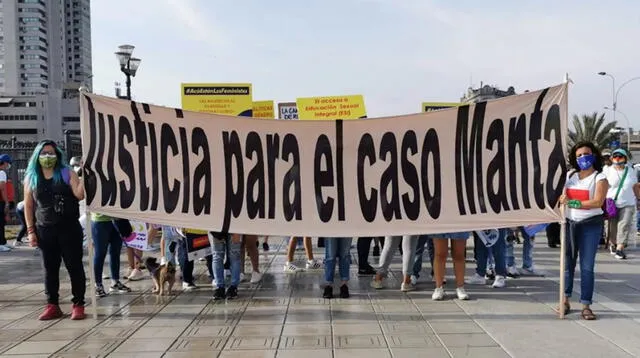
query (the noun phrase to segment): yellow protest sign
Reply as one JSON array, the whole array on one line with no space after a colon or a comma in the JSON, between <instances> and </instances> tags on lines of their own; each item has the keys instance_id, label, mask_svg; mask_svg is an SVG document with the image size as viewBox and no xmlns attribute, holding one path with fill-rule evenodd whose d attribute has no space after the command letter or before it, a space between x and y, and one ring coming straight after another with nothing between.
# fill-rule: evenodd
<instances>
[{"instance_id":1,"label":"yellow protest sign","mask_svg":"<svg viewBox=\"0 0 640 358\"><path fill-rule=\"evenodd\" d=\"M451 102L423 102L422 105L422 112L427 112L444 109L448 108L457 107L465 104L463 103Z\"/></svg>"},{"instance_id":2,"label":"yellow protest sign","mask_svg":"<svg viewBox=\"0 0 640 358\"><path fill-rule=\"evenodd\" d=\"M298 98L296 102L298 111L298 116L300 120L327 120L342 119L346 120L362 118L366 118L366 112L363 95L349 95L347 96L313 97L305 98Z\"/></svg>"},{"instance_id":3,"label":"yellow protest sign","mask_svg":"<svg viewBox=\"0 0 640 358\"><path fill-rule=\"evenodd\" d=\"M181 86L182 109L192 111L235 116L252 116L253 101L252 100L252 84L208 83L183 83Z\"/></svg>"},{"instance_id":4,"label":"yellow protest sign","mask_svg":"<svg viewBox=\"0 0 640 358\"><path fill-rule=\"evenodd\" d=\"M252 117L256 118L275 119L274 110L274 100L267 100L265 101L257 101L253 102L253 113Z\"/></svg>"}]
</instances>

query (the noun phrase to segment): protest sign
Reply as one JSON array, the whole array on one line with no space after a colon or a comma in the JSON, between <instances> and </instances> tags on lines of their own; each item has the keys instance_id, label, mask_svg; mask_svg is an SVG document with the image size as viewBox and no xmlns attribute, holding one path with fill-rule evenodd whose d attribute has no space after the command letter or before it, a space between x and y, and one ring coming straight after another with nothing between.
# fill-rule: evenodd
<instances>
[{"instance_id":1,"label":"protest sign","mask_svg":"<svg viewBox=\"0 0 640 358\"><path fill-rule=\"evenodd\" d=\"M189 112L86 93L81 94L81 120L86 198L88 210L144 222L234 233L291 236L364 236L421 234L492 229L561 221L557 201L563 189L566 171L567 105L566 84L499 100L461 106L448 110L364 120L273 121Z\"/></svg>"},{"instance_id":2,"label":"protest sign","mask_svg":"<svg viewBox=\"0 0 640 358\"><path fill-rule=\"evenodd\" d=\"M291 120L296 120L298 119L298 115L297 104L294 102L287 102L283 103L279 103L278 106L278 119Z\"/></svg>"},{"instance_id":3,"label":"protest sign","mask_svg":"<svg viewBox=\"0 0 640 358\"><path fill-rule=\"evenodd\" d=\"M348 96L310 97L308 98L298 98L296 102L298 111L298 115L301 120L316 120L339 119L347 120L352 119L367 118L363 95L350 95Z\"/></svg>"},{"instance_id":4,"label":"protest sign","mask_svg":"<svg viewBox=\"0 0 640 358\"><path fill-rule=\"evenodd\" d=\"M270 100L265 101L257 101L253 102L253 112L252 117L257 118L274 119L274 101Z\"/></svg>"},{"instance_id":5,"label":"protest sign","mask_svg":"<svg viewBox=\"0 0 640 358\"><path fill-rule=\"evenodd\" d=\"M253 105L251 84L235 84L195 83L183 83L181 86L182 109L184 110L233 116L246 116L251 117Z\"/></svg>"}]
</instances>

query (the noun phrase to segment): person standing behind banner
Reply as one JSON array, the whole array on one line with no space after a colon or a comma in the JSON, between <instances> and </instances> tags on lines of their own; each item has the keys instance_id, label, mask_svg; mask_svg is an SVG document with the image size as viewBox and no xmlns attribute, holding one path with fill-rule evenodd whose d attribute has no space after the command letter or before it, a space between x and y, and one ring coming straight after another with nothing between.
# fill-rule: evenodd
<instances>
[{"instance_id":1,"label":"person standing behind banner","mask_svg":"<svg viewBox=\"0 0 640 358\"><path fill-rule=\"evenodd\" d=\"M465 261L466 242L470 236L469 232L458 232L452 233L433 234L428 236L433 240L434 246L434 277L436 286L432 295L432 299L436 301L444 300L446 294L443 286L445 274L445 268L448 252L449 241L451 241L451 248L454 267L456 286L456 291L458 299L463 300L468 300L469 296L464 289Z\"/></svg>"},{"instance_id":2,"label":"person standing behind banner","mask_svg":"<svg viewBox=\"0 0 640 358\"><path fill-rule=\"evenodd\" d=\"M596 255L603 228L603 212L602 208L609 186L606 176L600 172L602 168L602 158L596 146L590 142L585 141L576 143L569 153L569 165L575 169L568 172L563 195L559 199L559 203L568 207L565 214L567 221L566 234L567 242L565 254L565 297L562 308L566 315L570 310L570 298L573 292L573 285L575 269L579 255L580 265L581 296L580 301L583 306L581 313L582 318L586 320L595 320L596 318L590 307L594 290L595 278L594 272Z\"/></svg>"},{"instance_id":3,"label":"person standing behind banner","mask_svg":"<svg viewBox=\"0 0 640 358\"><path fill-rule=\"evenodd\" d=\"M194 264L193 260L189 260L188 241L192 242L194 239L205 236L208 236L208 231L186 228L182 230L183 240L178 241L178 259L182 275L183 285L183 290L188 291L198 288L196 287L193 275L194 268ZM215 285L214 282L214 274L212 266L212 254L210 254L205 256L207 268L208 269L210 282Z\"/></svg>"},{"instance_id":4,"label":"person standing behind banner","mask_svg":"<svg viewBox=\"0 0 640 358\"><path fill-rule=\"evenodd\" d=\"M42 253L42 258L45 275L45 292L47 296L47 305L43 313L39 316L39 320L50 320L60 318L63 314L59 306L59 272L61 263L63 259L71 280L72 304L71 320L80 320L85 318L84 310L86 286L86 278L82 260L83 253L82 240L83 235L79 220L79 200L84 199L84 186L75 173L68 168L62 152L53 141L46 140L37 145L27 167L24 183L24 196L25 214L28 236L31 246L38 246Z\"/></svg>"},{"instance_id":5,"label":"person standing behind banner","mask_svg":"<svg viewBox=\"0 0 640 358\"><path fill-rule=\"evenodd\" d=\"M623 149L615 149L612 154L612 165L603 169L603 173L606 177L609 184L609 188L606 197L614 200L617 208L617 216L609 219L609 226L611 250L616 259L627 259L624 250L630 236L635 234L634 226L635 222L637 200L640 196L640 184L638 184L636 171L632 166L628 164L628 153Z\"/></svg>"},{"instance_id":6,"label":"person standing behind banner","mask_svg":"<svg viewBox=\"0 0 640 358\"><path fill-rule=\"evenodd\" d=\"M115 223L115 219L109 216L93 212L91 212L91 230L92 238L95 250L94 259L94 271L96 283L96 296L101 297L106 297L107 295L103 285L103 270L107 252L109 253L109 259L111 278L111 285L109 289L109 293L128 293L132 290L120 281L120 257L123 241L119 230Z\"/></svg>"},{"instance_id":7,"label":"person standing behind banner","mask_svg":"<svg viewBox=\"0 0 640 358\"><path fill-rule=\"evenodd\" d=\"M236 234L225 234L217 232L209 232L208 236L212 251L212 258L210 266L212 268L214 279L212 283L215 289L214 294L214 300L220 300L227 299L231 300L237 298L238 294L238 287L240 282L241 264L241 251L242 235ZM229 288L225 291L224 259L227 252L230 264L231 276L231 280ZM255 247L255 242L251 245Z\"/></svg>"},{"instance_id":8,"label":"person standing behind banner","mask_svg":"<svg viewBox=\"0 0 640 358\"><path fill-rule=\"evenodd\" d=\"M351 258L350 249L352 241L352 237L329 237L324 238L325 246L325 258L324 273L326 285L323 292L323 298L328 299L333 299L333 288L335 272L336 261L339 261L340 289L339 298L350 298L349 290L347 285L350 277L350 270Z\"/></svg>"}]
</instances>

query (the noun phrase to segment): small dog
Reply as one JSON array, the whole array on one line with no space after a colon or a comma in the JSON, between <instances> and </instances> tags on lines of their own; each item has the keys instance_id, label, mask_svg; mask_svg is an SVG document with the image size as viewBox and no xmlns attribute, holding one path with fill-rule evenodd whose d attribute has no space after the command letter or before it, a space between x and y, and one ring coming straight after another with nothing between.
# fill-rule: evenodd
<instances>
[{"instance_id":1,"label":"small dog","mask_svg":"<svg viewBox=\"0 0 640 358\"><path fill-rule=\"evenodd\" d=\"M145 261L146 266L149 271L154 282L154 288L152 292L156 293L161 296L164 295L165 291L164 289L165 283L168 283L168 289L167 291L168 295L172 295L172 288L175 282L175 277L176 269L173 263L171 262L161 265L158 263L156 258L152 257L147 257Z\"/></svg>"}]
</instances>

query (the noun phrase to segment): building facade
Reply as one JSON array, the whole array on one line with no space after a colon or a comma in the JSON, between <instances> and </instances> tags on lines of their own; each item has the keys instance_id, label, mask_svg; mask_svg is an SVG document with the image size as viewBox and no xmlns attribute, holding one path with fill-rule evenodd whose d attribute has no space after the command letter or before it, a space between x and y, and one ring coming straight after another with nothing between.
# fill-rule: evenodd
<instances>
[{"instance_id":1,"label":"building facade","mask_svg":"<svg viewBox=\"0 0 640 358\"><path fill-rule=\"evenodd\" d=\"M16 137L21 141L39 140L45 138L56 140L62 140L65 130L79 133L79 111L78 90L80 86L92 87L90 8L90 0L0 0L0 140Z\"/></svg>"},{"instance_id":2,"label":"building facade","mask_svg":"<svg viewBox=\"0 0 640 358\"><path fill-rule=\"evenodd\" d=\"M480 87L476 89L469 87L466 94L461 97L461 102L466 103L476 103L498 98L506 97L507 96L516 95L515 89L511 86L505 91L493 86L485 85L481 82Z\"/></svg>"}]
</instances>

